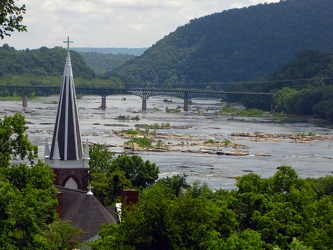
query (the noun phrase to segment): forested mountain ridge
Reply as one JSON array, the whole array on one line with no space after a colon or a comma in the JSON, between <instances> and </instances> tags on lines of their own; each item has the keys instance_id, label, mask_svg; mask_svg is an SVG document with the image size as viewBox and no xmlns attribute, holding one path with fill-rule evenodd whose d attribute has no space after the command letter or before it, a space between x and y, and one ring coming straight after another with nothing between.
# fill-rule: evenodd
<instances>
[{"instance_id":1,"label":"forested mountain ridge","mask_svg":"<svg viewBox=\"0 0 333 250\"><path fill-rule=\"evenodd\" d=\"M41 47L40 49L28 50L30 49L22 50L17 50L5 43L0 49L0 79L7 76L28 75L33 75L38 77L62 76L63 73L67 50L61 47L57 47L50 49L46 47ZM71 50L71 61L76 65L73 68L73 74L77 77L88 79L91 79L95 77L95 72L89 67L87 65L79 53Z\"/></svg>"},{"instance_id":2,"label":"forested mountain ridge","mask_svg":"<svg viewBox=\"0 0 333 250\"><path fill-rule=\"evenodd\" d=\"M38 49L15 50L15 48L11 47L7 44L4 44L0 49L0 84L5 85L43 86L55 86L60 85L65 63L67 50L61 47L55 47L50 49L46 47L42 47ZM75 80L75 85L78 87L123 87L121 80L114 77L109 77L105 78L96 74L94 70L89 67L80 53L71 50L71 61L74 66L72 69ZM8 91L0 91L1 96L8 96Z\"/></svg>"},{"instance_id":3,"label":"forested mountain ridge","mask_svg":"<svg viewBox=\"0 0 333 250\"><path fill-rule=\"evenodd\" d=\"M233 9L192 20L187 24L179 28L159 41L139 57L126 63L113 73L128 78L134 82L165 86L171 83L206 83L215 82L246 81L271 74L294 57L296 53L306 49L312 49L320 51L333 51L333 12L333 0L289 0L277 3L263 4L240 9Z\"/></svg>"}]
</instances>

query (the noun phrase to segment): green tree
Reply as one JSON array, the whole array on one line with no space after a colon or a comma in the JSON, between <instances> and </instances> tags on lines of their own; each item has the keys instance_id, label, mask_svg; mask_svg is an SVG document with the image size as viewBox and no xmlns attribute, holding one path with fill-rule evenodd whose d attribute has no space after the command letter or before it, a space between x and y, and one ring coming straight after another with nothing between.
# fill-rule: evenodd
<instances>
[{"instance_id":1,"label":"green tree","mask_svg":"<svg viewBox=\"0 0 333 250\"><path fill-rule=\"evenodd\" d=\"M180 174L169 177L163 178L157 181L161 184L164 185L172 190L176 196L178 196L183 193L186 189L190 188L190 186L186 181L186 175L184 174L180 175Z\"/></svg>"},{"instance_id":2,"label":"green tree","mask_svg":"<svg viewBox=\"0 0 333 250\"><path fill-rule=\"evenodd\" d=\"M204 185L194 184L184 188L182 175L174 179L168 178L160 180L140 193L140 202L129 210L124 210L122 216L122 223L118 225L105 225L100 233L101 238L94 244L93 249L236 249L331 249L333 244L333 219L332 177L328 177L316 179L308 178L304 180L299 178L295 170L288 166L281 166L272 177L264 179L252 173L241 177L237 179L238 190L218 190L214 192Z\"/></svg>"},{"instance_id":3,"label":"green tree","mask_svg":"<svg viewBox=\"0 0 333 250\"><path fill-rule=\"evenodd\" d=\"M64 249L70 238L76 234L69 232L68 227L72 228L74 227L60 222L54 222L58 217L56 212L57 200L57 189L53 186L54 178L54 173L46 164L41 161L33 162L34 159L37 155L37 147L32 145L29 141L25 133L27 126L23 115L16 114L13 116L9 116L0 121L0 140L1 144L0 153L0 157L2 164L0 168L0 249ZM56 227L59 233L67 234L63 239L61 237L50 239L51 231L55 232ZM23 160L29 160L29 166L23 162L19 163L14 159L18 156ZM77 229L71 232L77 232Z\"/></svg>"},{"instance_id":4,"label":"green tree","mask_svg":"<svg viewBox=\"0 0 333 250\"><path fill-rule=\"evenodd\" d=\"M124 172L120 170L117 170L108 175L101 173L95 173L93 178L91 179L91 183L94 188L94 196L105 206L111 206L115 202L120 201L121 191L124 189L128 189L133 188L131 181L127 179Z\"/></svg>"},{"instance_id":5,"label":"green tree","mask_svg":"<svg viewBox=\"0 0 333 250\"><path fill-rule=\"evenodd\" d=\"M274 104L274 109L279 112L285 112L290 114L294 114L295 112L295 106L293 102L293 97L299 92L296 90L288 87L284 87L273 96Z\"/></svg>"},{"instance_id":6,"label":"green tree","mask_svg":"<svg viewBox=\"0 0 333 250\"><path fill-rule=\"evenodd\" d=\"M130 210L126 211L122 214L122 223L117 226L107 225L102 229L100 234L102 238L96 242L95 249L106 249L112 245L118 249L207 249L207 245L219 245L218 233L212 229L218 213L214 213L216 207L210 202L204 199L198 198L194 198L190 195L179 195L177 198L171 189L160 183L155 185L144 190L140 197L140 202Z\"/></svg>"},{"instance_id":7,"label":"green tree","mask_svg":"<svg viewBox=\"0 0 333 250\"><path fill-rule=\"evenodd\" d=\"M148 161L144 161L141 157L137 155L130 156L124 155L120 155L112 161L111 168L113 170L120 170L124 171L126 176L132 183L134 187L140 188L144 188L149 186L153 184L158 179L159 169L155 163L151 163L147 160Z\"/></svg>"},{"instance_id":8,"label":"green tree","mask_svg":"<svg viewBox=\"0 0 333 250\"><path fill-rule=\"evenodd\" d=\"M74 238L78 239L83 232L82 230L78 228L73 226L70 221L55 220L55 221L48 225L47 226L46 230L45 230L41 233L40 240L44 244L47 249L52 250L72 249L79 244L74 240L73 241Z\"/></svg>"},{"instance_id":9,"label":"green tree","mask_svg":"<svg viewBox=\"0 0 333 250\"><path fill-rule=\"evenodd\" d=\"M89 165L90 174L90 178L94 178L94 175L98 173L100 174L101 173L106 174L111 168L111 162L113 158L114 154L114 153L109 151L106 145L98 144L94 144L89 146L89 154L90 158ZM113 170L114 169L110 170L113 171Z\"/></svg>"},{"instance_id":10,"label":"green tree","mask_svg":"<svg viewBox=\"0 0 333 250\"><path fill-rule=\"evenodd\" d=\"M0 167L8 167L11 160L17 160L17 156L22 160L28 160L32 165L33 159L38 156L37 150L37 146L32 145L29 141L26 132L27 128L25 118L22 114L17 113L12 116L6 116L2 119L0 119Z\"/></svg>"},{"instance_id":11,"label":"green tree","mask_svg":"<svg viewBox=\"0 0 333 250\"><path fill-rule=\"evenodd\" d=\"M0 8L0 38L3 39L5 35L6 36L10 36L10 33L16 30L20 32L21 31L26 31L26 26L21 24L23 20L23 18L22 14L25 14L26 9L25 5L20 6L22 7L16 6L15 0L3 0L5 1L1 1Z\"/></svg>"},{"instance_id":12,"label":"green tree","mask_svg":"<svg viewBox=\"0 0 333 250\"><path fill-rule=\"evenodd\" d=\"M153 184L158 179L159 169L155 163L151 163L148 161L143 161L141 157L136 155L131 156L123 155L119 155L117 158L113 159L114 153L109 151L104 145L96 144L90 147L90 181L94 188L94 194L103 205L108 206L112 204L119 199L122 189L133 188L145 188Z\"/></svg>"},{"instance_id":13,"label":"green tree","mask_svg":"<svg viewBox=\"0 0 333 250\"><path fill-rule=\"evenodd\" d=\"M221 249L244 250L242 249L245 249L252 250L261 249L265 246L265 242L261 239L261 237L259 233L251 229L247 229L242 232L238 234L239 233L235 233L229 237L226 241L224 245Z\"/></svg>"},{"instance_id":14,"label":"green tree","mask_svg":"<svg viewBox=\"0 0 333 250\"><path fill-rule=\"evenodd\" d=\"M38 249L41 243L39 237L43 229L58 217L55 210L57 203L56 197L57 191L53 184L54 175L50 168L39 161L36 165L28 166L22 164L0 169L0 220L0 249Z\"/></svg>"},{"instance_id":15,"label":"green tree","mask_svg":"<svg viewBox=\"0 0 333 250\"><path fill-rule=\"evenodd\" d=\"M287 193L290 191L292 186L297 187L301 184L301 181L298 176L296 171L291 167L289 166L283 165L279 167L277 172L276 172L272 178L273 183L274 187L274 192L279 193Z\"/></svg>"}]
</instances>

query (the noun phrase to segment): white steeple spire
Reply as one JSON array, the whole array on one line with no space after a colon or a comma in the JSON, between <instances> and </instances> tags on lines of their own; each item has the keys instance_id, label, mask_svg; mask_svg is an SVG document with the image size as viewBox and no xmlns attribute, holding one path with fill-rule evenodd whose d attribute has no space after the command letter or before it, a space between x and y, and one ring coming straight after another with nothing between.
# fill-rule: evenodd
<instances>
[{"instance_id":1,"label":"white steeple spire","mask_svg":"<svg viewBox=\"0 0 333 250\"><path fill-rule=\"evenodd\" d=\"M56 138L58 140L59 148L59 152L60 160L81 160L83 155L82 148L81 138L80 134L79 125L78 114L76 104L76 96L73 76L70 56L69 47L69 43L73 43L68 38L66 42L67 44L67 54L63 77L58 109L55 126L52 143L50 155L49 159L53 159L54 155L55 145Z\"/></svg>"},{"instance_id":2,"label":"white steeple spire","mask_svg":"<svg viewBox=\"0 0 333 250\"><path fill-rule=\"evenodd\" d=\"M62 82L55 124L51 147L48 158L45 158L45 162L48 163L53 170L56 177L55 180L55 185L87 191L89 175L89 152L88 141L86 142L84 156L81 139L75 89L70 55L69 48L69 44L73 42L67 38L67 41L63 41L67 44L67 53Z\"/></svg>"}]
</instances>

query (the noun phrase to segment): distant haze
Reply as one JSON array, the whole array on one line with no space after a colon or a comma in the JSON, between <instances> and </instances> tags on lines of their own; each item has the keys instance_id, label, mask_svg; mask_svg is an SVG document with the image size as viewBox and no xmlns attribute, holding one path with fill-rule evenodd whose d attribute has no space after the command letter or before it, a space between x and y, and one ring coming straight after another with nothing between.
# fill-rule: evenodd
<instances>
[{"instance_id":1,"label":"distant haze","mask_svg":"<svg viewBox=\"0 0 333 250\"><path fill-rule=\"evenodd\" d=\"M93 52L105 54L126 54L130 55L139 56L144 53L145 50L147 50L147 48L99 48L81 47L73 47L72 50L79 52Z\"/></svg>"}]
</instances>

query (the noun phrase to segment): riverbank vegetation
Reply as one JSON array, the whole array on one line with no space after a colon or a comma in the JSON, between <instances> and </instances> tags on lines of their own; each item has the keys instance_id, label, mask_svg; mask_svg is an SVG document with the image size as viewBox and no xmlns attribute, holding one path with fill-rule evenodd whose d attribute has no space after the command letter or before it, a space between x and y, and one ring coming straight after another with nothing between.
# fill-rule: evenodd
<instances>
[{"instance_id":1,"label":"riverbank vegetation","mask_svg":"<svg viewBox=\"0 0 333 250\"><path fill-rule=\"evenodd\" d=\"M262 110L254 108L252 109L239 110L241 109L236 109L229 107L225 107L219 111L217 112L220 114L236 115L239 116L262 116L266 113Z\"/></svg>"},{"instance_id":2,"label":"riverbank vegetation","mask_svg":"<svg viewBox=\"0 0 333 250\"><path fill-rule=\"evenodd\" d=\"M320 52L312 50L306 50L297 54L294 59L290 61L274 73L254 84L250 83L236 83L228 86L227 91L262 92L269 92L273 94L272 100L261 98L255 96L251 97L245 97L240 100L247 109L257 108L268 111L295 116L304 116L321 119L333 122L333 90L332 73L333 57L331 52Z\"/></svg>"}]
</instances>

